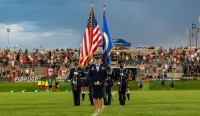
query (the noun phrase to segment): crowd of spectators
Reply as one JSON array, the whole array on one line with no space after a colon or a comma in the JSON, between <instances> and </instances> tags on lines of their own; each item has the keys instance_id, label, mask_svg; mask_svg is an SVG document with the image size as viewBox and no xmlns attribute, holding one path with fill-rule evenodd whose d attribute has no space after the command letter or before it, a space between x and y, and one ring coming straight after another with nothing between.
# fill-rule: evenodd
<instances>
[{"instance_id":1,"label":"crowd of spectators","mask_svg":"<svg viewBox=\"0 0 200 116\"><path fill-rule=\"evenodd\" d=\"M112 52L111 55L112 61L117 61L121 60L130 61L134 61L132 62L133 64L131 65L135 65L139 64L139 71L140 75L142 75L146 77L150 76L155 77L167 77L167 73L171 72L172 73L181 73L184 75L199 75L200 73L200 50L198 49L189 49L181 47L180 48L174 47L175 48L163 49L161 46L160 48L152 50L147 49L143 50L138 50L118 51Z\"/></svg>"},{"instance_id":2,"label":"crowd of spectators","mask_svg":"<svg viewBox=\"0 0 200 116\"><path fill-rule=\"evenodd\" d=\"M70 65L73 61L77 56L77 54L78 50L69 49L63 50L65 49L58 50L60 49L50 50L44 50L40 51L37 49L32 50L34 51L28 51L28 49L27 49L23 51L20 49L18 52L9 50L0 50L0 77L4 77L27 76L33 76L36 68L40 68L42 67L55 69L55 72L56 74L61 67L69 68Z\"/></svg>"},{"instance_id":3,"label":"crowd of spectators","mask_svg":"<svg viewBox=\"0 0 200 116\"><path fill-rule=\"evenodd\" d=\"M131 50L116 49L111 52L111 57L112 61L121 61L119 60L129 61L127 65L137 66L140 74L145 76L160 77L167 77L167 72L171 72L178 73L176 72L182 73L186 75L193 74L200 74L200 53L198 49L186 49L181 47L179 48L173 47L175 48L164 49L161 47L159 48L140 50L135 49ZM5 77L30 76L34 76L36 69L41 67L50 68L54 69L56 75L60 68L70 68L71 64L73 60L79 58L79 50L75 49L67 48L68 49L42 50L35 49L31 51L27 49L23 50L19 48L19 51L3 50L0 49L0 77ZM181 70L177 70L177 67L181 67ZM116 65L118 64L113 64Z\"/></svg>"}]
</instances>

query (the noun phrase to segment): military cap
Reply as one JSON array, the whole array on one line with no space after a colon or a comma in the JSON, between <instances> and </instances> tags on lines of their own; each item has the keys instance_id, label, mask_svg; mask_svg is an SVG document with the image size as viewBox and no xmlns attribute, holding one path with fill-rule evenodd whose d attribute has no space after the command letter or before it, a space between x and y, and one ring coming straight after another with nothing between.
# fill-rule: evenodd
<instances>
[{"instance_id":1,"label":"military cap","mask_svg":"<svg viewBox=\"0 0 200 116\"><path fill-rule=\"evenodd\" d=\"M96 59L101 59L102 58L101 54L95 54L94 57Z\"/></svg>"},{"instance_id":2,"label":"military cap","mask_svg":"<svg viewBox=\"0 0 200 116\"><path fill-rule=\"evenodd\" d=\"M118 61L118 64L124 64L124 62L125 61L122 60Z\"/></svg>"},{"instance_id":3,"label":"military cap","mask_svg":"<svg viewBox=\"0 0 200 116\"><path fill-rule=\"evenodd\" d=\"M79 62L79 59L74 59L73 62Z\"/></svg>"}]
</instances>

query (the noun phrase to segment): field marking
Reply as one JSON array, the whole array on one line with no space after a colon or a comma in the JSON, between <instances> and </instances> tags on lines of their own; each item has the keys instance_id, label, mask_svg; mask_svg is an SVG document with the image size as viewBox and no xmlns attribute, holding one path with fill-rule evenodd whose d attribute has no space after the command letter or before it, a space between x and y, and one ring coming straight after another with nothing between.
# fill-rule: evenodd
<instances>
[{"instance_id":1,"label":"field marking","mask_svg":"<svg viewBox=\"0 0 200 116\"><path fill-rule=\"evenodd\" d=\"M97 116L101 113L98 112L96 112L91 115L93 116ZM112 97L117 93L118 92L113 92ZM105 106L105 104L103 107L104 110Z\"/></svg>"}]
</instances>

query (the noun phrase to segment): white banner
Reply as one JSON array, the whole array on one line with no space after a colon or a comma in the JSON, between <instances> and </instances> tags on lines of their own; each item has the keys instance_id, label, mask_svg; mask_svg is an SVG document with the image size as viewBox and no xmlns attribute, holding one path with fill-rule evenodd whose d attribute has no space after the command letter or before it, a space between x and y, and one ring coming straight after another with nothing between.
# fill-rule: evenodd
<instances>
[{"instance_id":1,"label":"white banner","mask_svg":"<svg viewBox=\"0 0 200 116\"><path fill-rule=\"evenodd\" d=\"M22 83L20 82L37 82L39 78L40 79L42 77L15 77L15 81L16 83L18 82Z\"/></svg>"}]
</instances>

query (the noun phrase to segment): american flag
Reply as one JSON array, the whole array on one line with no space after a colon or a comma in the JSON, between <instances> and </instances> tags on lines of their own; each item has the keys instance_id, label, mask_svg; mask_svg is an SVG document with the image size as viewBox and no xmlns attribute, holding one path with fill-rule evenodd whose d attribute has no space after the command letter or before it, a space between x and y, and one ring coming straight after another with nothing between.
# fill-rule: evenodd
<instances>
[{"instance_id":1,"label":"american flag","mask_svg":"<svg viewBox=\"0 0 200 116\"><path fill-rule=\"evenodd\" d=\"M84 32L83 41L82 47L81 47L79 63L84 67L88 66L87 65L88 60L89 61L91 57L95 52L100 44L102 43L102 39L99 25L98 25L96 20L95 17L92 3L91 2L91 7L90 14L87 24L87 26Z\"/></svg>"}]
</instances>

